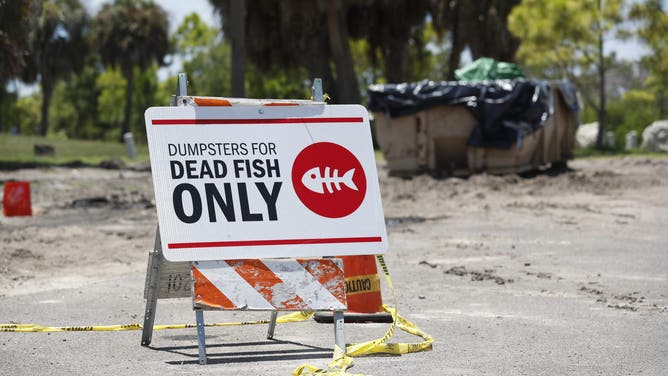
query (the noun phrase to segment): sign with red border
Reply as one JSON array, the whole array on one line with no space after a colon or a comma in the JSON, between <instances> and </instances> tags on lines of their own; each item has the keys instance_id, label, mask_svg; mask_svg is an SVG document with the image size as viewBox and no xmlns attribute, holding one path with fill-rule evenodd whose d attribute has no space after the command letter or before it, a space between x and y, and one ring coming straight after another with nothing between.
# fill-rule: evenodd
<instances>
[{"instance_id":1,"label":"sign with red border","mask_svg":"<svg viewBox=\"0 0 668 376\"><path fill-rule=\"evenodd\" d=\"M164 256L171 261L190 261L292 257L311 257L384 253L387 248L387 238L367 109L357 105L337 105L310 104L295 106L244 105L225 107L151 107L145 113L146 125L160 231Z\"/></svg>"}]
</instances>

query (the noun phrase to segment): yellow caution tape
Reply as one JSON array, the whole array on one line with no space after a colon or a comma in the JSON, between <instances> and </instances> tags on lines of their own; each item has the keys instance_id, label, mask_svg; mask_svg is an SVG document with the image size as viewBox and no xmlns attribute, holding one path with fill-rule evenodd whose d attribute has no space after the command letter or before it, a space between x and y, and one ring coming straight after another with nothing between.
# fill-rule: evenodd
<instances>
[{"instance_id":1,"label":"yellow caution tape","mask_svg":"<svg viewBox=\"0 0 668 376\"><path fill-rule=\"evenodd\" d=\"M345 371L352 366L354 356L355 357L377 354L391 354L398 355L432 350L433 338L418 327L398 314L396 308L392 308L384 304L382 307L384 311L391 314L393 322L384 336L375 340L358 344L347 345L345 353L336 345L333 358L326 369L322 369L308 364L300 366L293 371L293 376L365 376L361 374L352 374ZM387 343L388 340L392 338L396 327L408 333L421 337L424 341L417 343ZM377 260L380 265L393 297L394 306L397 307L397 300L395 290L389 272L382 255L376 255Z\"/></svg>"},{"instance_id":2,"label":"yellow caution tape","mask_svg":"<svg viewBox=\"0 0 668 376\"><path fill-rule=\"evenodd\" d=\"M329 93L324 93L323 96L323 102L327 102L331 100L331 97L327 94ZM310 97L311 102L312 101L314 101L314 98L312 94Z\"/></svg>"},{"instance_id":3,"label":"yellow caution tape","mask_svg":"<svg viewBox=\"0 0 668 376\"><path fill-rule=\"evenodd\" d=\"M0 324L0 332L62 332L85 331L117 331L142 330L142 325L138 324L113 325L103 326L63 326L59 327L38 325L39 324ZM276 323L288 323L305 321L313 317L314 312L306 311L286 314L277 318ZM220 327L249 325L268 324L270 320L259 320L253 321L210 323L205 324L206 327ZM197 328L197 324L172 324L168 325L155 325L152 329L157 330Z\"/></svg>"},{"instance_id":4,"label":"yellow caution tape","mask_svg":"<svg viewBox=\"0 0 668 376\"><path fill-rule=\"evenodd\" d=\"M321 369L308 364L302 365L293 371L293 375L321 375L354 376L365 376L361 374L352 374L345 372L347 368L352 367L353 358L345 354L341 348L335 345L333 359L329 364L327 369Z\"/></svg>"},{"instance_id":5,"label":"yellow caution tape","mask_svg":"<svg viewBox=\"0 0 668 376\"><path fill-rule=\"evenodd\" d=\"M365 375L348 373L345 371L353 365L353 357L365 356L376 354L391 354L398 355L432 350L433 338L418 327L398 314L397 309L383 304L382 309L391 315L394 320L383 337L363 343L347 345L345 353L340 347L335 345L333 358L326 370L307 364L300 366L293 371L293 376L363 376ZM33 324L0 324L0 332L62 332L85 331L125 331L142 329L142 325L134 324L99 326L70 326L56 327ZM303 311L286 314L277 318L276 323L288 323L305 321L313 317L314 312L308 311ZM415 343L387 343L392 338L397 327L406 332L422 338L423 342ZM377 260L382 270L393 297L394 307L398 306L395 290L389 272L382 255L377 255ZM219 327L268 324L270 320L259 320L255 321L247 321L220 323L207 323L204 327ZM154 325L153 330L196 328L197 324L173 324L169 325Z\"/></svg>"},{"instance_id":6,"label":"yellow caution tape","mask_svg":"<svg viewBox=\"0 0 668 376\"><path fill-rule=\"evenodd\" d=\"M34 324L0 324L0 332L62 332L85 331L116 331L139 330L142 328L139 324L111 325L107 326L77 326L59 327L45 326Z\"/></svg>"}]
</instances>

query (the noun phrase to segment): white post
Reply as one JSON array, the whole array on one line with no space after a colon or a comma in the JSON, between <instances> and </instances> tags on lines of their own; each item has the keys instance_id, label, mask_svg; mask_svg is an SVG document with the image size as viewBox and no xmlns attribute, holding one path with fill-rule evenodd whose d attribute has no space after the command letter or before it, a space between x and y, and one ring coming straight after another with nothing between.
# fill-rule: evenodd
<instances>
[{"instance_id":1,"label":"white post","mask_svg":"<svg viewBox=\"0 0 668 376\"><path fill-rule=\"evenodd\" d=\"M135 141L132 132L128 132L123 135L128 157L131 159L135 159L137 154L136 149Z\"/></svg>"}]
</instances>

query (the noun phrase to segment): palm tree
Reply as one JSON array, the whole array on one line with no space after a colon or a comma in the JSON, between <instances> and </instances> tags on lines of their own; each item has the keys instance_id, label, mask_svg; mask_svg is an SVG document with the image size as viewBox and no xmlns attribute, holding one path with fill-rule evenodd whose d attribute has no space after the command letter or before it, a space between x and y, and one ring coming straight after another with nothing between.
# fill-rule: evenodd
<instances>
[{"instance_id":1,"label":"palm tree","mask_svg":"<svg viewBox=\"0 0 668 376\"><path fill-rule=\"evenodd\" d=\"M330 48L337 76L336 87L339 98L339 103L360 103L361 101L357 78L354 68L354 63L349 44L349 35L345 18L347 7L344 1L338 0L328 0L327 3L326 15Z\"/></svg>"},{"instance_id":2,"label":"palm tree","mask_svg":"<svg viewBox=\"0 0 668 376\"><path fill-rule=\"evenodd\" d=\"M275 68L287 70L302 67L306 69L312 77L322 78L334 100L339 103L360 103L360 97L349 46L346 18L349 0L246 0L242 3L237 0L208 0L221 16L224 35L230 37L232 44L232 80L239 80L243 74L243 64L238 64L246 57L261 73L271 73ZM248 11L243 10L243 3Z\"/></svg>"},{"instance_id":3,"label":"palm tree","mask_svg":"<svg viewBox=\"0 0 668 376\"><path fill-rule=\"evenodd\" d=\"M130 130L130 123L135 75L135 68L145 70L155 63L162 65L165 57L170 51L168 18L166 12L159 6L148 0L137 1L129 0L117 0L112 4L105 4L96 16L93 26L93 40L104 64L114 67L119 67L126 80L126 92L124 116L121 128L120 140L123 141L123 135Z\"/></svg>"},{"instance_id":4,"label":"palm tree","mask_svg":"<svg viewBox=\"0 0 668 376\"><path fill-rule=\"evenodd\" d=\"M16 99L16 94L8 92L6 85L8 81L20 77L26 66L26 54L25 45L29 39L29 34L34 19L33 15L35 4L32 0L15 0L13 1L0 1L0 131L4 131L9 122L8 108Z\"/></svg>"},{"instance_id":5,"label":"palm tree","mask_svg":"<svg viewBox=\"0 0 668 376\"><path fill-rule=\"evenodd\" d=\"M42 91L40 134L44 136L48 130L48 119L49 107L54 88L58 80L69 77L73 73L81 70L86 54L86 46L85 33L88 21L88 17L79 0L46 0L39 5L28 53L26 69L23 74L24 80L29 81L39 80Z\"/></svg>"},{"instance_id":6,"label":"palm tree","mask_svg":"<svg viewBox=\"0 0 668 376\"><path fill-rule=\"evenodd\" d=\"M0 2L0 86L4 87L8 79L17 78L26 66L24 45L29 39L29 32L31 28L31 21L33 13L34 3L32 0L16 0L14 1L4 1Z\"/></svg>"},{"instance_id":7,"label":"palm tree","mask_svg":"<svg viewBox=\"0 0 668 376\"><path fill-rule=\"evenodd\" d=\"M245 45L246 11L246 4L245 0L234 0L230 2L231 40L232 55L231 64L231 95L238 97L245 97Z\"/></svg>"}]
</instances>

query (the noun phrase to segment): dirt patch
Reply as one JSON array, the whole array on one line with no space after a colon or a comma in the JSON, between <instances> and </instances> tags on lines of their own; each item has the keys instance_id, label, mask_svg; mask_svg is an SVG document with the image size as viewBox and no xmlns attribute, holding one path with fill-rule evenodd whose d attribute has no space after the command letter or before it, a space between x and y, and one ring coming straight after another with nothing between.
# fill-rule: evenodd
<instances>
[{"instance_id":1,"label":"dirt patch","mask_svg":"<svg viewBox=\"0 0 668 376\"><path fill-rule=\"evenodd\" d=\"M467 270L465 266L456 266L444 271L444 273L462 277L470 276L470 281L486 281L490 280L494 281L497 285L503 285L507 283L512 283L515 281L511 278L504 278L497 275L495 269L485 269L481 271L477 270Z\"/></svg>"},{"instance_id":2,"label":"dirt patch","mask_svg":"<svg viewBox=\"0 0 668 376\"><path fill-rule=\"evenodd\" d=\"M555 277L553 275L552 273L540 272L534 272L528 271L526 272L525 272L527 276L533 276L539 279L545 279L549 280Z\"/></svg>"},{"instance_id":3,"label":"dirt patch","mask_svg":"<svg viewBox=\"0 0 668 376\"><path fill-rule=\"evenodd\" d=\"M580 286L579 291L583 292L596 298L596 302L605 304L609 308L626 310L635 312L645 302L645 298L640 292L636 291L630 293L622 294L610 293L601 289L584 286Z\"/></svg>"},{"instance_id":4,"label":"dirt patch","mask_svg":"<svg viewBox=\"0 0 668 376\"><path fill-rule=\"evenodd\" d=\"M453 178L437 179L425 174L408 179L391 177L383 164L379 165L380 186L387 226L392 248L400 260L411 259L410 263L441 271L447 275L478 282L492 281L497 284L508 284L526 277L547 282L560 280L556 273L548 269L537 271L501 266L507 260L517 263L513 258L529 250L516 248L520 235L511 234L504 238L499 237L491 221L516 224L518 232L537 218L549 224L550 228L542 227L530 235L540 239L540 231L576 231L582 227L601 226L599 237L631 227L648 216L661 217L663 201L668 192L668 159L620 158L607 160L580 160L572 162L570 167L520 175L474 175L467 179ZM147 253L153 246L156 224L155 205L151 176L147 168L131 168L115 163L105 163L104 168L37 168L0 171L0 182L13 179L30 181L34 216L22 218L0 218L0 294L28 289L25 281L37 279L43 288L55 280L74 274L97 278L127 272L128 265L138 270L145 269ZM631 210L632 206L609 205L610 198L629 201L642 200L650 201L644 211ZM613 294L604 298L622 304L640 304L627 299L616 299ZM458 227L472 230L475 236L457 236ZM500 263L486 263L485 258L496 258ZM469 261L472 257L482 261Z\"/></svg>"}]
</instances>

